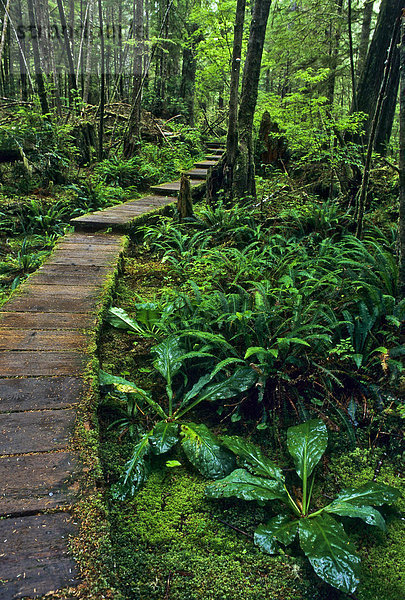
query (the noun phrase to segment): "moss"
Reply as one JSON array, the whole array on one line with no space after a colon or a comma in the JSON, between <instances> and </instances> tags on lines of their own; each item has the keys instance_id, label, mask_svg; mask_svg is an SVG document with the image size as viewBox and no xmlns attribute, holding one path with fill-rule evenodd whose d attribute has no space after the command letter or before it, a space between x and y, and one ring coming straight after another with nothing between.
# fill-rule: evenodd
<instances>
[{"instance_id":1,"label":"moss","mask_svg":"<svg viewBox=\"0 0 405 600\"><path fill-rule=\"evenodd\" d=\"M125 598L135 600L170 597L170 600L233 600L238 597L247 600L281 599L285 600L316 599L316 592L307 581L301 579L301 562L284 555L272 557L262 554L254 547L250 536L263 511L252 511L252 506L213 502L204 499L205 482L200 477L181 470L154 472L145 486L132 502L113 506L111 512L114 553L113 558ZM247 529L245 537L218 521L228 519L231 525Z\"/></svg>"},{"instance_id":2,"label":"moss","mask_svg":"<svg viewBox=\"0 0 405 600\"><path fill-rule=\"evenodd\" d=\"M348 523L351 536L357 547L362 560L362 571L361 580L355 596L360 600L391 600L405 597L405 556L403 550L405 546L405 529L404 522L399 515L405 511L405 500L402 496L393 507L381 507L380 509L386 518L387 526L386 532L365 525L352 519ZM376 480L401 489L402 483L394 465L380 452L356 448L353 452L331 459L331 470L335 477L338 489L345 487L356 487L373 479L377 466L382 461Z\"/></svg>"}]
</instances>

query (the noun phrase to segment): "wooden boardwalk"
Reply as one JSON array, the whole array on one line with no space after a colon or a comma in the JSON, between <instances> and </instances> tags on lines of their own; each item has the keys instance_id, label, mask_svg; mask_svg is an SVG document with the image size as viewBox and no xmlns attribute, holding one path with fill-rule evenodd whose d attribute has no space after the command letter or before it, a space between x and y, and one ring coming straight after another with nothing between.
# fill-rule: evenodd
<instances>
[{"instance_id":1,"label":"wooden boardwalk","mask_svg":"<svg viewBox=\"0 0 405 600\"><path fill-rule=\"evenodd\" d=\"M55 590L77 586L80 577L69 551L68 536L74 536L78 527L71 513L80 490L82 473L79 458L73 447L73 439L78 407L91 390L88 378L94 368L94 350L98 330L114 281L115 272L127 240L120 232L127 231L141 217L160 210L173 203L179 187L179 181L152 187L152 195L74 219L75 232L61 238L50 257L17 291L0 309L0 518L0 600L38 597ZM200 194L209 165L200 163L190 173L192 188Z\"/></svg>"}]
</instances>

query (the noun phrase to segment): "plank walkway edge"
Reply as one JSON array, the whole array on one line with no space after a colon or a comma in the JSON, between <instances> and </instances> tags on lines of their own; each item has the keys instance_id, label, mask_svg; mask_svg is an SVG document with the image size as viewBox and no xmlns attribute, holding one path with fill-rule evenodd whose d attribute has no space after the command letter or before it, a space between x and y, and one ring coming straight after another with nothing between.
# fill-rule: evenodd
<instances>
[{"instance_id":1,"label":"plank walkway edge","mask_svg":"<svg viewBox=\"0 0 405 600\"><path fill-rule=\"evenodd\" d=\"M87 458L82 466L74 445L77 432L90 430L94 412L95 396L91 384L95 363L93 353L102 316L115 280L115 275L128 240L121 235L149 218L170 211L180 185L178 181L152 187L150 195L70 220L76 231L61 238L43 265L20 286L0 309L0 467L0 600L14 600L56 594L58 590L87 587L70 552L69 537L76 538L81 526L75 519L75 506L80 495L94 494L97 478L88 475L98 458L92 441L82 449ZM205 192L205 176L210 165L197 166L190 170L193 199L198 200ZM87 538L84 532L85 543L97 547L97 540ZM210 156L207 162L215 162L215 157ZM100 228L112 233L99 233Z\"/></svg>"}]
</instances>

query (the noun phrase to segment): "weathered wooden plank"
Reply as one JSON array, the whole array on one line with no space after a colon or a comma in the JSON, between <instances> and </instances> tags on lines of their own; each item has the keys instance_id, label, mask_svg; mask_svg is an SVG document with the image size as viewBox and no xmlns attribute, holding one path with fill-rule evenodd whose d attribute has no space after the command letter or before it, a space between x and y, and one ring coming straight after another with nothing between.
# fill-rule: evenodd
<instances>
[{"instance_id":1,"label":"weathered wooden plank","mask_svg":"<svg viewBox=\"0 0 405 600\"><path fill-rule=\"evenodd\" d=\"M78 576L75 564L69 554L68 545L68 537L76 533L77 527L69 514L63 513L50 514L12 519L5 519L0 521L1 558L0 563L0 600L14 600L25 597L34 598L58 589L78 585Z\"/></svg>"},{"instance_id":2,"label":"weathered wooden plank","mask_svg":"<svg viewBox=\"0 0 405 600\"><path fill-rule=\"evenodd\" d=\"M68 254L51 255L47 260L47 264L52 265L59 264L77 266L110 266L117 263L117 259L116 255L112 254L101 255L101 256L90 255L84 252L83 253L77 252L75 256Z\"/></svg>"},{"instance_id":3,"label":"weathered wooden plank","mask_svg":"<svg viewBox=\"0 0 405 600\"><path fill-rule=\"evenodd\" d=\"M199 180L205 180L208 172L208 168L193 168L185 173L186 175Z\"/></svg>"},{"instance_id":4,"label":"weathered wooden plank","mask_svg":"<svg viewBox=\"0 0 405 600\"><path fill-rule=\"evenodd\" d=\"M89 285L80 287L64 285L58 286L52 286L51 288L47 285L36 284L30 280L27 281L20 289L21 291L15 295L15 297L31 295L37 296L52 297L52 299L59 298L76 298L85 299L97 297L100 293L97 287Z\"/></svg>"},{"instance_id":5,"label":"weathered wooden plank","mask_svg":"<svg viewBox=\"0 0 405 600\"><path fill-rule=\"evenodd\" d=\"M115 234L98 233L88 234L84 234L76 232L66 234L60 241L66 242L82 244L83 242L84 244L93 243L99 245L114 245L118 248L124 247L125 243L125 237Z\"/></svg>"},{"instance_id":6,"label":"weathered wooden plank","mask_svg":"<svg viewBox=\"0 0 405 600\"><path fill-rule=\"evenodd\" d=\"M79 402L87 387L80 377L63 377L34 378L16 379L0 379L0 412L21 411L64 408L75 405Z\"/></svg>"},{"instance_id":7,"label":"weathered wooden plank","mask_svg":"<svg viewBox=\"0 0 405 600\"><path fill-rule=\"evenodd\" d=\"M58 286L49 286L50 289L48 294L39 296L32 294L22 294L13 296L2 308L2 312L25 313L29 312L42 313L88 313L95 312L102 300L96 297L92 298L80 297L61 297L58 294L55 298L52 290ZM55 323L54 329L62 327Z\"/></svg>"},{"instance_id":8,"label":"weathered wooden plank","mask_svg":"<svg viewBox=\"0 0 405 600\"><path fill-rule=\"evenodd\" d=\"M207 170L211 167L217 164L217 161L215 160L204 160L206 161L201 161L197 163L195 163L194 167L197 168L207 169Z\"/></svg>"},{"instance_id":9,"label":"weathered wooden plank","mask_svg":"<svg viewBox=\"0 0 405 600\"><path fill-rule=\"evenodd\" d=\"M166 183L151 187L152 191L158 194L169 195L171 196L176 195L180 188L180 180L177 181ZM196 187L202 184L202 180L192 179L191 178L190 183L192 187Z\"/></svg>"},{"instance_id":10,"label":"weathered wooden plank","mask_svg":"<svg viewBox=\"0 0 405 600\"><path fill-rule=\"evenodd\" d=\"M3 328L8 327L30 329L46 329L57 330L61 329L80 330L87 329L94 330L98 321L98 317L94 314L65 312L30 312L4 311L5 305L0 313L0 326Z\"/></svg>"},{"instance_id":11,"label":"weathered wooden plank","mask_svg":"<svg viewBox=\"0 0 405 600\"><path fill-rule=\"evenodd\" d=\"M63 352L55 351L9 351L0 351L0 377L16 377L70 375L75 376L84 372L90 359L89 357L82 353L70 351Z\"/></svg>"},{"instance_id":12,"label":"weathered wooden plank","mask_svg":"<svg viewBox=\"0 0 405 600\"><path fill-rule=\"evenodd\" d=\"M35 452L44 452L52 450L62 450L67 448L74 425L76 413L74 409L62 409L58 410L0 414L0 454L5 455L21 454Z\"/></svg>"},{"instance_id":13,"label":"weathered wooden plank","mask_svg":"<svg viewBox=\"0 0 405 600\"><path fill-rule=\"evenodd\" d=\"M0 516L4 516L17 513L21 515L34 511L43 512L72 504L78 491L77 479L79 468L77 457L65 451L42 454L35 454L22 456L0 457Z\"/></svg>"},{"instance_id":14,"label":"weathered wooden plank","mask_svg":"<svg viewBox=\"0 0 405 600\"><path fill-rule=\"evenodd\" d=\"M4 328L0 328L0 350L41 350L45 351L52 350L63 351L74 350L79 351L80 349L85 350L89 345L92 339L91 334L86 334L75 331L66 331L62 330L56 331L46 331Z\"/></svg>"}]
</instances>

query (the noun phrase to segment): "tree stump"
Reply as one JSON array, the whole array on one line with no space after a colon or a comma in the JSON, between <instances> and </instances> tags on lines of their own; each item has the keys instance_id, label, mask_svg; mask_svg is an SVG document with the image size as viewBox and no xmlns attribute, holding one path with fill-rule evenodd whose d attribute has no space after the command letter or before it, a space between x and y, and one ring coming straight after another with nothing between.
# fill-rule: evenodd
<instances>
[{"instance_id":1,"label":"tree stump","mask_svg":"<svg viewBox=\"0 0 405 600\"><path fill-rule=\"evenodd\" d=\"M177 208L179 215L179 221L182 222L186 218L193 217L193 207L191 190L190 179L184 172L181 176L180 188L178 196L177 204Z\"/></svg>"}]
</instances>

